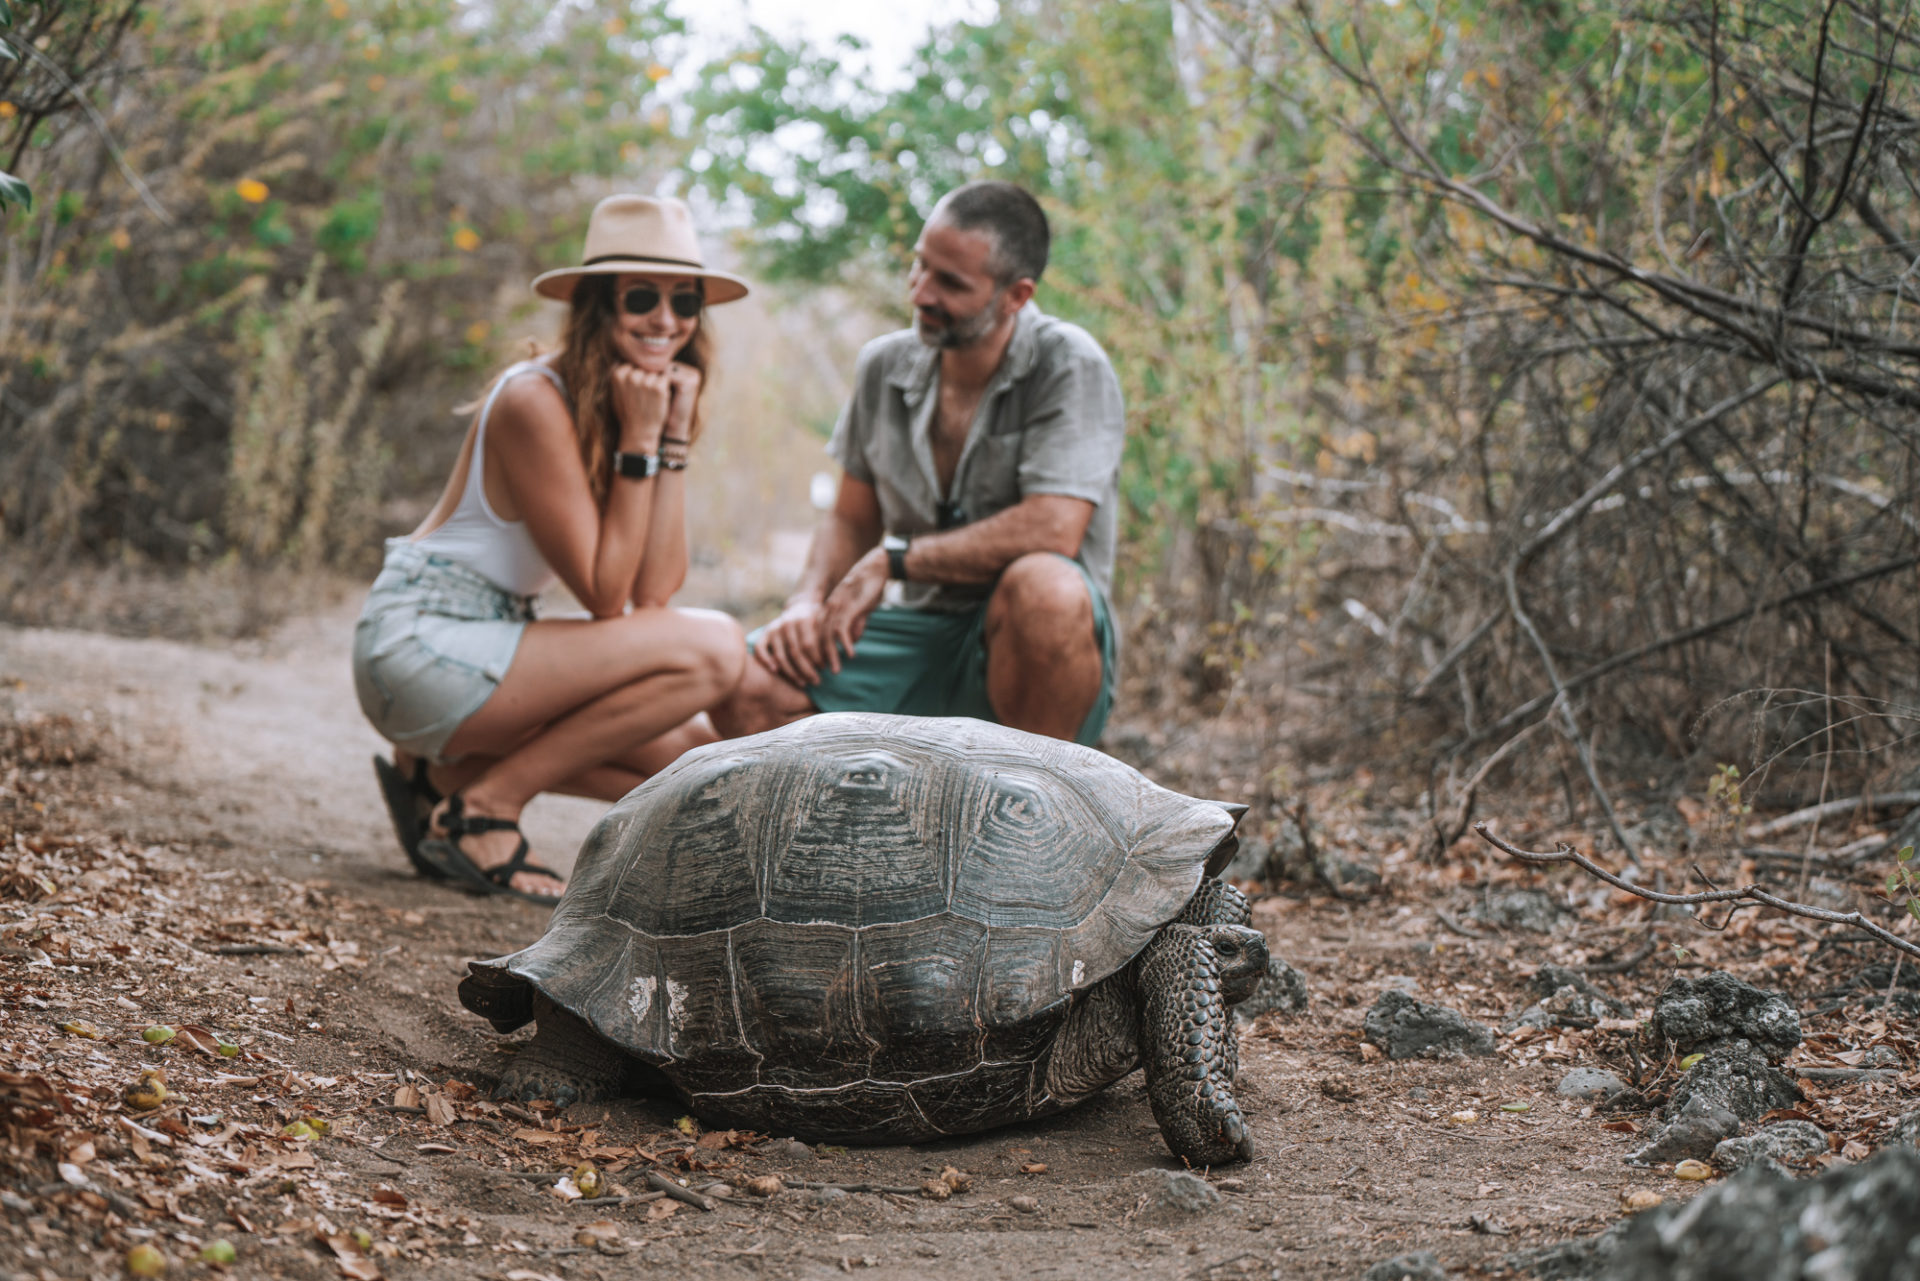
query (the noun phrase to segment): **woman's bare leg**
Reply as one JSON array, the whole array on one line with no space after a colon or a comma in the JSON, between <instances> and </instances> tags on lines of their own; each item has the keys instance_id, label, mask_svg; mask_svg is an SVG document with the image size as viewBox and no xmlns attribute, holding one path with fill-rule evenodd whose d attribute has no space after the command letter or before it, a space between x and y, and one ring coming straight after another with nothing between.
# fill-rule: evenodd
<instances>
[{"instance_id":1,"label":"woman's bare leg","mask_svg":"<svg viewBox=\"0 0 1920 1281\"><path fill-rule=\"evenodd\" d=\"M648 762L660 769L677 751L709 739L711 727L687 727L692 717L726 696L740 677L745 648L738 625L728 616L708 611L646 609L616 619L538 621L529 625L507 673L488 701L458 729L446 747L449 755L493 758L459 787L468 814L515 820L531 797L573 781L601 797L624 795ZM461 848L482 870L508 861L520 838L510 831L462 837ZM524 873L513 878L516 889L553 894L563 887L552 879ZM435 811L436 830L445 805Z\"/></svg>"},{"instance_id":2,"label":"woman's bare leg","mask_svg":"<svg viewBox=\"0 0 1920 1281\"><path fill-rule=\"evenodd\" d=\"M690 749L718 741L720 737L704 712L611 761L590 767L548 789L554 793L614 803ZM452 763L429 766L429 782L443 795L459 791L499 762L499 757L471 754ZM416 756L397 747L392 749L396 767L410 777Z\"/></svg>"}]
</instances>

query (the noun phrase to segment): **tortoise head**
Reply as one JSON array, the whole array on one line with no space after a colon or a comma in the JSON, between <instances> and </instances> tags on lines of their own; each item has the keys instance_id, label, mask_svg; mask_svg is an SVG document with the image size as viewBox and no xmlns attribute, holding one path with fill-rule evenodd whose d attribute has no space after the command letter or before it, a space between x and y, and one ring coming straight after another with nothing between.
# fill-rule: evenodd
<instances>
[{"instance_id":1,"label":"tortoise head","mask_svg":"<svg viewBox=\"0 0 1920 1281\"><path fill-rule=\"evenodd\" d=\"M1262 932L1249 927L1237 925L1215 925L1206 932L1217 963L1222 997L1228 1005L1238 1004L1252 995L1267 971L1269 960L1268 946Z\"/></svg>"}]
</instances>

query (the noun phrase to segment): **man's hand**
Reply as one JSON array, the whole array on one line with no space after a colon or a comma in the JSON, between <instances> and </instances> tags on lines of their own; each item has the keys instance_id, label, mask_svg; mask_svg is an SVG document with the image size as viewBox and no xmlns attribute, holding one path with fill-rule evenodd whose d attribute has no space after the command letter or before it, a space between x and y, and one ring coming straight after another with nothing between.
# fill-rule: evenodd
<instances>
[{"instance_id":1,"label":"man's hand","mask_svg":"<svg viewBox=\"0 0 1920 1281\"><path fill-rule=\"evenodd\" d=\"M824 633L821 626L823 607L819 601L804 596L789 602L782 614L766 627L753 651L755 659L771 672L804 689L818 683Z\"/></svg>"},{"instance_id":2,"label":"man's hand","mask_svg":"<svg viewBox=\"0 0 1920 1281\"><path fill-rule=\"evenodd\" d=\"M851 657L868 618L881 601L888 578L888 559L884 547L875 547L860 558L834 588L825 602L820 623L825 647L824 660L837 673L840 669L840 654Z\"/></svg>"}]
</instances>

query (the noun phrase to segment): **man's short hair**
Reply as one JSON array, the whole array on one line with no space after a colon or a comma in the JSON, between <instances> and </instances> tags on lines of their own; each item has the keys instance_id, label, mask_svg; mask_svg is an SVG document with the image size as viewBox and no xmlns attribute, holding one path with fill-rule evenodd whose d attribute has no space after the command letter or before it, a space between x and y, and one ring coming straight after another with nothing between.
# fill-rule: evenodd
<instances>
[{"instance_id":1,"label":"man's short hair","mask_svg":"<svg viewBox=\"0 0 1920 1281\"><path fill-rule=\"evenodd\" d=\"M1038 201L1022 187L1006 181L982 180L965 184L944 196L933 214L961 230L985 230L996 243L992 261L995 282L1003 287L1025 277L1038 282L1047 264L1051 235L1046 217Z\"/></svg>"}]
</instances>

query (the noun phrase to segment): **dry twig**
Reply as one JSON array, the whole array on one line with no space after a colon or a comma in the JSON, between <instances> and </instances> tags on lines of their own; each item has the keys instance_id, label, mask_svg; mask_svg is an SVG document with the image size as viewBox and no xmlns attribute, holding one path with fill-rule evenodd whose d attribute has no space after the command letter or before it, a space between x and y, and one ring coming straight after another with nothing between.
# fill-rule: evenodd
<instances>
[{"instance_id":1,"label":"dry twig","mask_svg":"<svg viewBox=\"0 0 1920 1281\"><path fill-rule=\"evenodd\" d=\"M1579 853L1572 845L1561 842L1555 851L1528 851L1515 846L1491 832L1484 821L1474 825L1473 831L1489 844L1512 857L1534 865L1571 863L1607 884L1656 903L1693 907L1713 903L1730 903L1739 906L1758 905L1813 920L1853 926L1905 954L1920 958L1920 945L1905 940L1856 912L1841 913L1783 899L1754 885L1688 894L1671 894L1647 888L1621 878Z\"/></svg>"}]
</instances>

